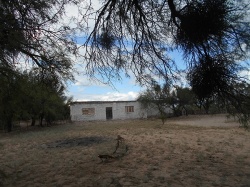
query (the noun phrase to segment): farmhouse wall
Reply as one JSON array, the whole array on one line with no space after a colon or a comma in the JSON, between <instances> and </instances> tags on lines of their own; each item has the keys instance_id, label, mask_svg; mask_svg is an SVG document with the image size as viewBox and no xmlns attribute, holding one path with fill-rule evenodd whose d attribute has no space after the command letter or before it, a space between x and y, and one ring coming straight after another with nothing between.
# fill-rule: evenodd
<instances>
[{"instance_id":1,"label":"farmhouse wall","mask_svg":"<svg viewBox=\"0 0 250 187\"><path fill-rule=\"evenodd\" d=\"M73 103L70 107L71 113L71 120L74 121L80 121L101 120L106 120L106 108L108 107L112 107L112 119L130 119L143 118L147 118L147 111L142 108L139 102L135 101L120 101L108 102L110 101L102 102L98 101L94 102L95 101L91 102L77 102ZM86 109L89 108L94 108L94 113L91 115L83 115L82 109ZM128 106L133 106L133 112L126 112L125 107Z\"/></svg>"}]
</instances>

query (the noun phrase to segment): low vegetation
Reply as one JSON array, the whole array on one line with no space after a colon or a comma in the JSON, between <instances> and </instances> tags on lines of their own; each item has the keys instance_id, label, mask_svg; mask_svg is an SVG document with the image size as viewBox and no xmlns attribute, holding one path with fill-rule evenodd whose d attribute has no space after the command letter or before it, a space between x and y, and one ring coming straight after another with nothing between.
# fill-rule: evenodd
<instances>
[{"instance_id":1,"label":"low vegetation","mask_svg":"<svg viewBox=\"0 0 250 187\"><path fill-rule=\"evenodd\" d=\"M10 133L2 133L0 137L0 166L0 185L7 186L101 186L233 186L250 186L250 139L249 132L239 127L237 122L216 116L204 116L203 118L183 117L176 119L168 119L163 127L160 120L142 120L95 122L85 122L59 125L43 128L38 126L26 128ZM117 135L123 137L124 141L118 148L115 154L123 154L122 158L112 154L117 147ZM110 155L116 158L101 161L98 155ZM123 151L125 144L127 149Z\"/></svg>"},{"instance_id":2,"label":"low vegetation","mask_svg":"<svg viewBox=\"0 0 250 187\"><path fill-rule=\"evenodd\" d=\"M152 79L152 82L148 88L143 92L139 94L138 100L142 105L145 109L150 109L154 108L159 113L159 117L162 121L163 124L168 117L173 116L177 117L177 116L193 114L215 114L226 113L237 118L240 123L243 127L248 128L250 119L250 84L245 82L241 84L235 82L233 86L236 91L227 98L223 97L221 94L213 94L208 97L204 98L200 97L193 88L188 87L176 86L178 85L173 86L171 81L165 83L161 85ZM169 114L169 109L173 110L172 111L172 115Z\"/></svg>"}]
</instances>

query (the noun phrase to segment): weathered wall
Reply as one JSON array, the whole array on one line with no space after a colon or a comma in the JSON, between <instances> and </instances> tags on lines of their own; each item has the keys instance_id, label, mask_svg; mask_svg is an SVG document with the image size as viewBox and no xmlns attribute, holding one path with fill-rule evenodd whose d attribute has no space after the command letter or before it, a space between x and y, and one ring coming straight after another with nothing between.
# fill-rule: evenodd
<instances>
[{"instance_id":1,"label":"weathered wall","mask_svg":"<svg viewBox=\"0 0 250 187\"><path fill-rule=\"evenodd\" d=\"M147 114L146 110L142 109L140 103L135 101L127 101L122 102L121 101L117 102L78 102L74 103L70 106L71 114L71 119L72 121L97 120L106 120L106 107L112 107L113 119L130 119L143 118L147 118ZM83 115L82 112L82 108L95 108L95 114L93 115ZM125 106L134 106L134 112L126 112L125 110Z\"/></svg>"}]
</instances>

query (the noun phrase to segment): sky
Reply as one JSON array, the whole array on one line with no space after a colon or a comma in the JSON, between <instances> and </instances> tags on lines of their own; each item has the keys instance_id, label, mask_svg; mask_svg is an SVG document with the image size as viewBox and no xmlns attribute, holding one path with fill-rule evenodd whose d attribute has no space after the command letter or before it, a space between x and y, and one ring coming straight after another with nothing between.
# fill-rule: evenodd
<instances>
[{"instance_id":1,"label":"sky","mask_svg":"<svg viewBox=\"0 0 250 187\"><path fill-rule=\"evenodd\" d=\"M139 92L143 90L138 84L137 86L133 78L129 79L125 77L120 81L113 82L113 86L101 83L97 81L92 80L84 74L84 67L76 65L75 67L79 73L75 75L75 82L68 82L66 96L72 96L74 101L110 101L125 100L123 101L130 100L135 100L138 96ZM74 6L69 6L66 10L68 18L69 17L73 16L78 18L78 8ZM92 3L93 7L97 8L101 6L98 0L93 0ZM91 19L88 23L90 27L93 27L94 23ZM82 44L80 41L78 44ZM67 20L64 21L67 22Z\"/></svg>"},{"instance_id":2,"label":"sky","mask_svg":"<svg viewBox=\"0 0 250 187\"><path fill-rule=\"evenodd\" d=\"M108 85L94 80L90 80L87 76L81 75L76 75L75 77L76 81L68 84L68 89L67 95L69 96L73 96L73 100L76 101L119 101L117 100L123 101L134 100L138 97L139 93L143 91L146 88L143 88L137 84L135 82L133 78L129 78L125 77L120 81L115 81L111 83L114 85Z\"/></svg>"},{"instance_id":3,"label":"sky","mask_svg":"<svg viewBox=\"0 0 250 187\"><path fill-rule=\"evenodd\" d=\"M135 78L132 74L130 78L122 76L122 80L118 81L113 81L111 85L104 84L100 82L89 79L84 73L84 67L80 66L76 64L75 68L81 73L75 75L75 82L69 82L67 86L67 90L66 95L68 96L72 96L74 101L121 101L136 100L140 93L146 90L146 87L141 87L135 80ZM182 59L182 54L176 51L175 51L170 54L171 58L176 62L177 66L181 69L185 69L185 64ZM68 16L79 16L78 12L76 7L71 6L66 9ZM98 0L93 0L92 3L96 9L101 6ZM89 27L93 27L94 23L93 20L89 20ZM188 85L184 79L185 75L182 76L182 82L184 83L184 87ZM250 79L250 72L241 72L245 75L247 74ZM83 63L85 62L80 62Z\"/></svg>"},{"instance_id":4,"label":"sky","mask_svg":"<svg viewBox=\"0 0 250 187\"><path fill-rule=\"evenodd\" d=\"M103 84L97 81L91 80L84 74L84 67L76 65L76 69L81 73L79 74L75 74L75 82L69 82L67 86L67 90L66 95L68 96L72 96L74 101L115 101L119 100L121 101L136 100L140 93L146 90L146 87L141 87L135 80L135 78L131 73L130 78L123 76L121 81L113 81L111 85ZM73 16L77 17L78 15L77 7L71 6L66 9L67 17ZM172 57L177 61L181 62L181 56L177 53L173 53ZM92 3L96 9L101 6L98 0L93 0ZM90 27L94 25L94 22L90 19L89 24ZM80 41L79 44L83 44ZM67 22L67 20L64 21Z\"/></svg>"},{"instance_id":5,"label":"sky","mask_svg":"<svg viewBox=\"0 0 250 187\"><path fill-rule=\"evenodd\" d=\"M146 86L142 87L136 81L135 77L131 73L129 78L125 76L121 76L122 78L121 80L113 81L112 85L104 84L99 81L95 80L91 80L88 76L82 74L85 72L83 67L77 67L77 70L83 73L75 74L75 81L68 83L66 95L69 96L73 96L73 101L126 101L135 100L138 98L139 94L146 90ZM178 52L174 52L171 56L178 63L180 67L184 67L184 64L181 58L181 56Z\"/></svg>"}]
</instances>

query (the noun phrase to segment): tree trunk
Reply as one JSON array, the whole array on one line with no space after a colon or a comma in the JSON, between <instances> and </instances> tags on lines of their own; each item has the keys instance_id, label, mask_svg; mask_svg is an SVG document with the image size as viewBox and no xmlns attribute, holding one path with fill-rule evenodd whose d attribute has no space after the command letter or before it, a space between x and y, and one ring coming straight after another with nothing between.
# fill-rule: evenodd
<instances>
[{"instance_id":1,"label":"tree trunk","mask_svg":"<svg viewBox=\"0 0 250 187\"><path fill-rule=\"evenodd\" d=\"M35 118L35 117L32 117L31 126L35 126L35 121L36 123Z\"/></svg>"},{"instance_id":2,"label":"tree trunk","mask_svg":"<svg viewBox=\"0 0 250 187\"><path fill-rule=\"evenodd\" d=\"M41 113L40 118L40 125L42 128L43 124L42 124L44 117L44 113Z\"/></svg>"},{"instance_id":3,"label":"tree trunk","mask_svg":"<svg viewBox=\"0 0 250 187\"><path fill-rule=\"evenodd\" d=\"M12 130L12 117L8 117L7 122L6 120L7 132L11 132Z\"/></svg>"},{"instance_id":4,"label":"tree trunk","mask_svg":"<svg viewBox=\"0 0 250 187\"><path fill-rule=\"evenodd\" d=\"M172 106L173 114L176 118L178 116L176 108L173 104Z\"/></svg>"},{"instance_id":5,"label":"tree trunk","mask_svg":"<svg viewBox=\"0 0 250 187\"><path fill-rule=\"evenodd\" d=\"M210 103L208 99L206 100L205 101L203 108L205 109L205 113L208 114L209 113Z\"/></svg>"},{"instance_id":6,"label":"tree trunk","mask_svg":"<svg viewBox=\"0 0 250 187\"><path fill-rule=\"evenodd\" d=\"M208 114L209 112L209 106L205 105L203 107L205 111L205 114Z\"/></svg>"},{"instance_id":7,"label":"tree trunk","mask_svg":"<svg viewBox=\"0 0 250 187\"><path fill-rule=\"evenodd\" d=\"M188 112L186 108L184 106L182 109L182 115L188 116Z\"/></svg>"}]
</instances>

